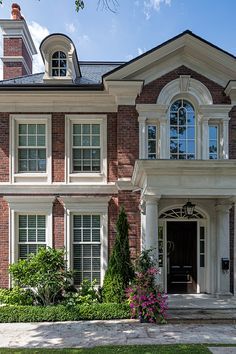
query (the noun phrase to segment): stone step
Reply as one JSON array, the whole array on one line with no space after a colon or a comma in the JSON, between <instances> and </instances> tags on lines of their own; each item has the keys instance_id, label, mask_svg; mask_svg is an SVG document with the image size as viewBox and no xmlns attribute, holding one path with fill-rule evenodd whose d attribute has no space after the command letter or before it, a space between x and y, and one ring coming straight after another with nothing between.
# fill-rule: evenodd
<instances>
[{"instance_id":1,"label":"stone step","mask_svg":"<svg viewBox=\"0 0 236 354\"><path fill-rule=\"evenodd\" d=\"M184 309L170 309L168 312L168 323L224 323L229 323L236 324L236 308L228 309L230 308L224 309L196 309L186 308Z\"/></svg>"}]
</instances>

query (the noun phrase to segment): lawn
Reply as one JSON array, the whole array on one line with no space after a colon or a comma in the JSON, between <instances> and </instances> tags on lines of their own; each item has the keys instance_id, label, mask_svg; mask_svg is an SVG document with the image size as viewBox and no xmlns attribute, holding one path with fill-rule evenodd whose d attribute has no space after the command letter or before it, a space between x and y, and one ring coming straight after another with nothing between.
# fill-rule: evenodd
<instances>
[{"instance_id":1,"label":"lawn","mask_svg":"<svg viewBox=\"0 0 236 354\"><path fill-rule=\"evenodd\" d=\"M195 345L183 344L176 345L148 345L140 346L136 345L128 346L111 346L91 348L73 349L0 349L0 354L15 354L13 353L20 354L54 354L52 353L59 354L104 354L108 353L111 354L115 353L124 354L183 354L205 354L210 353L206 345L199 344Z\"/></svg>"}]
</instances>

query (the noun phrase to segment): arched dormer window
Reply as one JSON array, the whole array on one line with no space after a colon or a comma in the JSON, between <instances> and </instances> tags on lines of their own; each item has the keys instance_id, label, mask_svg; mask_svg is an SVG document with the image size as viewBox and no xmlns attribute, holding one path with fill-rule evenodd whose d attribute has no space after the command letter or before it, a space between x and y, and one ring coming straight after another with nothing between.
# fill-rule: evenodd
<instances>
[{"instance_id":1,"label":"arched dormer window","mask_svg":"<svg viewBox=\"0 0 236 354\"><path fill-rule=\"evenodd\" d=\"M52 76L55 77L63 77L67 75L67 58L66 54L62 51L57 51L53 53L52 58L51 64L52 66Z\"/></svg>"},{"instance_id":2,"label":"arched dormer window","mask_svg":"<svg viewBox=\"0 0 236 354\"><path fill-rule=\"evenodd\" d=\"M193 105L189 102L183 99L178 99L171 105L170 110L170 159L185 159L192 160L196 158L196 138L195 115L195 111Z\"/></svg>"}]
</instances>

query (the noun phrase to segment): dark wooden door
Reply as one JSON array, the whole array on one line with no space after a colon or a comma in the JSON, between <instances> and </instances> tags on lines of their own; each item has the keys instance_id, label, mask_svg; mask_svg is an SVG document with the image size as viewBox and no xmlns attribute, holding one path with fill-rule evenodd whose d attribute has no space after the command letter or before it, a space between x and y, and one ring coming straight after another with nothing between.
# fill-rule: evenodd
<instances>
[{"instance_id":1,"label":"dark wooden door","mask_svg":"<svg viewBox=\"0 0 236 354\"><path fill-rule=\"evenodd\" d=\"M168 272L167 279L167 289L168 293L196 293L197 289L197 222L188 221L190 222L167 222L167 268Z\"/></svg>"}]
</instances>

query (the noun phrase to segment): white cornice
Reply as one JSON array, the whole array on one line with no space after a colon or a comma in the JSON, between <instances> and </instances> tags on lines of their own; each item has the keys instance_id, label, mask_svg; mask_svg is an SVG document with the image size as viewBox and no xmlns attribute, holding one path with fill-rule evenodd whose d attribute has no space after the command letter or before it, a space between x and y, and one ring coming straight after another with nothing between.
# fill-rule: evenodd
<instances>
[{"instance_id":1,"label":"white cornice","mask_svg":"<svg viewBox=\"0 0 236 354\"><path fill-rule=\"evenodd\" d=\"M229 119L229 113L232 108L232 105L214 104L216 105L200 105L199 108L199 113L203 115L204 117L208 117L210 119Z\"/></svg>"},{"instance_id":2,"label":"white cornice","mask_svg":"<svg viewBox=\"0 0 236 354\"><path fill-rule=\"evenodd\" d=\"M236 105L236 80L233 80L229 81L226 87L224 92L225 92L226 95L230 97L232 105Z\"/></svg>"},{"instance_id":3,"label":"white cornice","mask_svg":"<svg viewBox=\"0 0 236 354\"><path fill-rule=\"evenodd\" d=\"M19 20L1 19L0 22L0 26L3 32L3 36L7 38L8 36L9 38L16 37L22 37L29 50L29 54L32 55L37 54L37 51L35 46L31 35L28 28L27 24L25 20Z\"/></svg>"},{"instance_id":4,"label":"white cornice","mask_svg":"<svg viewBox=\"0 0 236 354\"><path fill-rule=\"evenodd\" d=\"M143 86L143 82L142 80L136 81L109 81L105 80L104 83L106 89L109 93L110 94L115 96L117 105L135 105L135 101L137 97L141 92Z\"/></svg>"},{"instance_id":5,"label":"white cornice","mask_svg":"<svg viewBox=\"0 0 236 354\"><path fill-rule=\"evenodd\" d=\"M16 63L21 62L24 66L28 75L32 74L32 72L28 66L26 61L24 57L22 56L3 56L5 57L1 57L1 59L3 62L3 63L7 62L6 63L12 62L11 63L13 62Z\"/></svg>"},{"instance_id":6,"label":"white cornice","mask_svg":"<svg viewBox=\"0 0 236 354\"><path fill-rule=\"evenodd\" d=\"M162 118L165 116L168 109L168 105L147 104L146 104L137 104L136 107L137 112L139 113L139 117L144 118L151 119L158 118Z\"/></svg>"},{"instance_id":7,"label":"white cornice","mask_svg":"<svg viewBox=\"0 0 236 354\"><path fill-rule=\"evenodd\" d=\"M181 196L185 195L206 197L208 196L221 197L225 196L230 197L236 196L236 186L235 182L236 178L236 160L159 160L137 160L135 164L132 180L133 185L144 188L146 194L156 194L168 197Z\"/></svg>"},{"instance_id":8,"label":"white cornice","mask_svg":"<svg viewBox=\"0 0 236 354\"><path fill-rule=\"evenodd\" d=\"M93 112L97 113L102 112L117 112L117 105L114 96L110 95L103 91L82 91L46 91L48 90L40 91L22 91L1 91L0 98L1 112L41 112L39 113L48 112L64 112L68 113L87 112Z\"/></svg>"}]
</instances>

